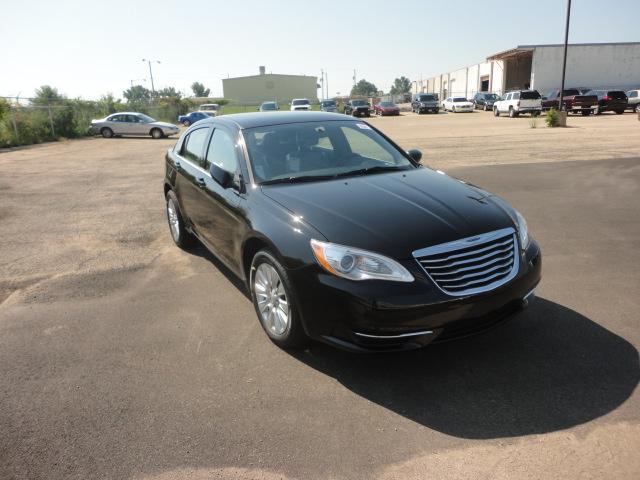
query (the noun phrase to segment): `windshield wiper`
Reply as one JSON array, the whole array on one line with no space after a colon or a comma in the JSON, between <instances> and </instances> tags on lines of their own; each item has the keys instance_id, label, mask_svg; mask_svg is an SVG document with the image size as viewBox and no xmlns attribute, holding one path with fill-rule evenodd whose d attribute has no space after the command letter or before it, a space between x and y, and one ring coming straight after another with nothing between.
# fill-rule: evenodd
<instances>
[{"instance_id":1,"label":"windshield wiper","mask_svg":"<svg viewBox=\"0 0 640 480\"><path fill-rule=\"evenodd\" d=\"M317 181L323 180L332 179L336 177L335 175L310 175L308 176L294 176L290 177L273 179L264 181L259 184L262 185L268 185L286 183L299 183Z\"/></svg>"},{"instance_id":2,"label":"windshield wiper","mask_svg":"<svg viewBox=\"0 0 640 480\"><path fill-rule=\"evenodd\" d=\"M406 168L402 166L393 166L390 165L386 166L375 166L359 169L341 173L336 175L338 177L350 176L355 175L365 175L371 173L405 170Z\"/></svg>"}]
</instances>

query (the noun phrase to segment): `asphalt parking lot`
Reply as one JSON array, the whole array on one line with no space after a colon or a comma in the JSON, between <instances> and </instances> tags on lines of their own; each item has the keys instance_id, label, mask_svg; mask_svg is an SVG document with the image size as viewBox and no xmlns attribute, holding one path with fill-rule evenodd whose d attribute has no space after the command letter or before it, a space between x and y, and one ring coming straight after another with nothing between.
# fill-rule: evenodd
<instances>
[{"instance_id":1,"label":"asphalt parking lot","mask_svg":"<svg viewBox=\"0 0 640 480\"><path fill-rule=\"evenodd\" d=\"M639 320L640 304L640 208L640 123L634 115L571 118L569 129L530 128L529 119L492 118L486 111L469 114L415 115L370 120L404 146L424 149L423 162L496 192L522 211L543 250L543 277L536 302L510 322L482 336L402 354L353 355L316 344L302 352L284 352L270 343L261 329L243 286L203 247L185 253L172 245L166 224L162 193L163 153L175 140L97 138L36 146L0 154L0 479L125 479L148 480L234 478L258 479L587 478L638 478L640 474Z\"/></svg>"}]
</instances>

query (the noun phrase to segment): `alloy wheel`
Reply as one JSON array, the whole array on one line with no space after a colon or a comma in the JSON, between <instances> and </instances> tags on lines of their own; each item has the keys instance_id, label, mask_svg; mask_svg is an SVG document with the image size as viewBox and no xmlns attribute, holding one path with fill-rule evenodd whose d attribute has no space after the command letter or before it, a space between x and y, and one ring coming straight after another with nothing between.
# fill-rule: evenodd
<instances>
[{"instance_id":1,"label":"alloy wheel","mask_svg":"<svg viewBox=\"0 0 640 480\"><path fill-rule=\"evenodd\" d=\"M282 336L290 329L291 315L290 308L282 280L274 267L267 263L261 263L257 268L255 273L253 285L254 292L261 320L265 329L275 336Z\"/></svg>"},{"instance_id":2,"label":"alloy wheel","mask_svg":"<svg viewBox=\"0 0 640 480\"><path fill-rule=\"evenodd\" d=\"M167 215L172 237L176 243L179 239L180 233L180 228L179 219L176 207L172 199L169 199L167 203Z\"/></svg>"}]
</instances>

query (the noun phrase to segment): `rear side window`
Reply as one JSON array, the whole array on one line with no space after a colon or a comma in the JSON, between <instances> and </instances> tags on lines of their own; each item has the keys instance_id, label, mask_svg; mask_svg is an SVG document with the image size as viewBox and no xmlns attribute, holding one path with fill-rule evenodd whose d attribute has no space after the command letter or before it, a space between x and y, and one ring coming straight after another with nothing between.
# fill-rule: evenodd
<instances>
[{"instance_id":1,"label":"rear side window","mask_svg":"<svg viewBox=\"0 0 640 480\"><path fill-rule=\"evenodd\" d=\"M538 91L534 90L532 91L527 91L521 92L520 98L523 99L529 100L540 99L541 97Z\"/></svg>"},{"instance_id":2,"label":"rear side window","mask_svg":"<svg viewBox=\"0 0 640 480\"><path fill-rule=\"evenodd\" d=\"M192 131L185 140L181 153L184 158L203 168L204 164L203 158L205 142L210 128L201 128Z\"/></svg>"},{"instance_id":3,"label":"rear side window","mask_svg":"<svg viewBox=\"0 0 640 480\"><path fill-rule=\"evenodd\" d=\"M515 92L514 94L513 92L512 99L516 100L520 98L520 92Z\"/></svg>"},{"instance_id":4,"label":"rear side window","mask_svg":"<svg viewBox=\"0 0 640 480\"><path fill-rule=\"evenodd\" d=\"M634 98L638 97L638 92L636 91L630 91L628 94L628 98Z\"/></svg>"},{"instance_id":5,"label":"rear side window","mask_svg":"<svg viewBox=\"0 0 640 480\"><path fill-rule=\"evenodd\" d=\"M609 91L608 94L609 97L615 99L624 99L627 97L626 96L625 92L621 91Z\"/></svg>"}]
</instances>

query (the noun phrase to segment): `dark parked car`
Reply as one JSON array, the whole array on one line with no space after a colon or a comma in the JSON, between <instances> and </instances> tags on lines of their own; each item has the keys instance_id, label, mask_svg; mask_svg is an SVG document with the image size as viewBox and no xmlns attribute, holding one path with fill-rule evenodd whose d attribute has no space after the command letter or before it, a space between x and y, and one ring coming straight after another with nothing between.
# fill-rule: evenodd
<instances>
[{"instance_id":1,"label":"dark parked car","mask_svg":"<svg viewBox=\"0 0 640 480\"><path fill-rule=\"evenodd\" d=\"M419 114L431 112L438 113L440 108L437 95L433 94L427 94L423 93L414 95L411 104L413 112Z\"/></svg>"},{"instance_id":2,"label":"dark parked car","mask_svg":"<svg viewBox=\"0 0 640 480\"><path fill-rule=\"evenodd\" d=\"M278 102L272 101L266 101L268 102L263 102L260 106L258 110L261 112L265 112L281 110L280 109L277 103Z\"/></svg>"},{"instance_id":3,"label":"dark parked car","mask_svg":"<svg viewBox=\"0 0 640 480\"><path fill-rule=\"evenodd\" d=\"M570 113L580 113L585 116L590 115L596 108L598 101L597 96L586 93L582 93L585 89L573 88L563 90L563 109ZM559 109L560 88L549 92L542 98L542 106L543 110L549 110L552 108Z\"/></svg>"},{"instance_id":4,"label":"dark parked car","mask_svg":"<svg viewBox=\"0 0 640 480\"><path fill-rule=\"evenodd\" d=\"M613 111L617 114L623 114L628 106L628 97L624 91L616 90L592 90L588 93L591 95L597 95L598 99L598 103L594 113L599 114L608 111Z\"/></svg>"},{"instance_id":5,"label":"dark parked car","mask_svg":"<svg viewBox=\"0 0 640 480\"><path fill-rule=\"evenodd\" d=\"M389 101L382 101L375 105L374 106L374 113L381 116L387 116L392 115L396 116L400 115L400 110L398 106L394 103Z\"/></svg>"},{"instance_id":6,"label":"dark parked car","mask_svg":"<svg viewBox=\"0 0 640 480\"><path fill-rule=\"evenodd\" d=\"M206 113L198 111L194 111L196 112L191 112L185 115L178 116L178 122L182 124L187 127L194 123L198 121L207 118L211 117Z\"/></svg>"},{"instance_id":7,"label":"dark parked car","mask_svg":"<svg viewBox=\"0 0 640 480\"><path fill-rule=\"evenodd\" d=\"M472 101L474 105L474 109L482 109L486 111L492 111L494 103L501 99L496 93L478 92L473 97Z\"/></svg>"},{"instance_id":8,"label":"dark parked car","mask_svg":"<svg viewBox=\"0 0 640 480\"><path fill-rule=\"evenodd\" d=\"M303 345L309 337L352 350L407 349L467 335L491 327L528 304L541 277L541 254L538 245L528 233L525 219L502 199L476 187L421 165L419 150L406 152L373 127L344 115L319 112L253 113L210 118L190 127L167 153L164 189L170 231L175 244L186 248L196 237L246 284L262 327L273 342L283 348Z\"/></svg>"},{"instance_id":9,"label":"dark parked car","mask_svg":"<svg viewBox=\"0 0 640 480\"><path fill-rule=\"evenodd\" d=\"M362 99L353 99L346 104L344 108L344 113L347 115L351 115L355 117L360 117L364 116L369 117L371 113L369 104L366 100Z\"/></svg>"},{"instance_id":10,"label":"dark parked car","mask_svg":"<svg viewBox=\"0 0 640 480\"><path fill-rule=\"evenodd\" d=\"M320 110L326 112L337 112L337 105L335 100L322 100L320 103Z\"/></svg>"}]
</instances>

